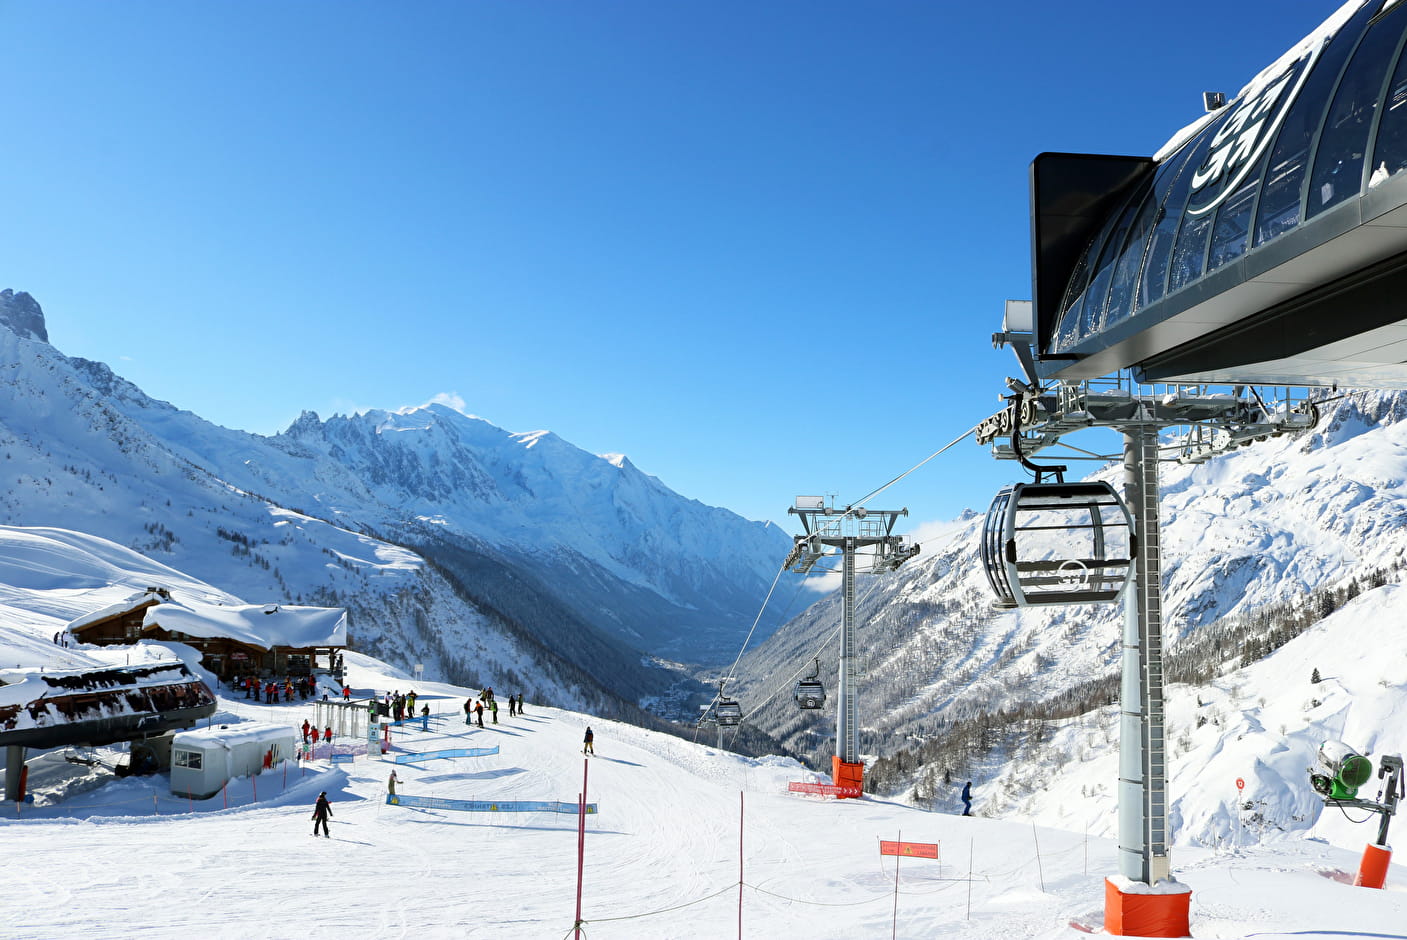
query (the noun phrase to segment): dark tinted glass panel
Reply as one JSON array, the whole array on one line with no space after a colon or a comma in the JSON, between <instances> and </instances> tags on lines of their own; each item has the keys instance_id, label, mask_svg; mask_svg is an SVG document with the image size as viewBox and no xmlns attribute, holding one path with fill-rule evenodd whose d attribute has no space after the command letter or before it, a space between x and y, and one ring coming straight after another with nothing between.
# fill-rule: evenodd
<instances>
[{"instance_id":1,"label":"dark tinted glass panel","mask_svg":"<svg viewBox=\"0 0 1407 940\"><path fill-rule=\"evenodd\" d=\"M1096 272L1088 289L1081 321L1083 335L1088 336L1103 329L1107 296L1117 257L1123 246L1133 217L1138 207L1138 196L1120 212L1116 226L1102 249Z\"/></svg>"},{"instance_id":2,"label":"dark tinted glass panel","mask_svg":"<svg viewBox=\"0 0 1407 940\"><path fill-rule=\"evenodd\" d=\"M1378 134L1372 162L1370 185L1375 185L1383 179L1407 168L1407 52L1400 51L1397 66L1390 81L1383 113L1380 118Z\"/></svg>"},{"instance_id":3,"label":"dark tinted glass panel","mask_svg":"<svg viewBox=\"0 0 1407 940\"><path fill-rule=\"evenodd\" d=\"M1288 231L1301 221L1301 197L1310 147L1324 114L1324 104L1375 7L1370 4L1358 13L1333 37L1322 51L1298 97L1286 115L1268 163L1264 185L1258 206L1253 244L1258 245Z\"/></svg>"},{"instance_id":4,"label":"dark tinted glass panel","mask_svg":"<svg viewBox=\"0 0 1407 940\"><path fill-rule=\"evenodd\" d=\"M1185 218L1173 250L1170 267L1168 293L1172 293L1202 276L1205 260L1207 236L1211 226L1211 214Z\"/></svg>"},{"instance_id":5,"label":"dark tinted glass panel","mask_svg":"<svg viewBox=\"0 0 1407 940\"><path fill-rule=\"evenodd\" d=\"M1144 271L1140 280L1137 307L1142 308L1160 300L1166 292L1167 278L1173 246L1189 194L1193 169L1201 163L1209 149L1216 125L1212 124L1199 137L1182 148L1188 154L1156 217Z\"/></svg>"},{"instance_id":6,"label":"dark tinted glass panel","mask_svg":"<svg viewBox=\"0 0 1407 940\"><path fill-rule=\"evenodd\" d=\"M1207 264L1208 272L1217 269L1245 252L1248 240L1248 228L1260 178L1258 174L1253 174L1253 181L1229 197L1218 210L1217 218L1212 235Z\"/></svg>"},{"instance_id":7,"label":"dark tinted glass panel","mask_svg":"<svg viewBox=\"0 0 1407 940\"><path fill-rule=\"evenodd\" d=\"M1364 158L1374 114L1382 94L1384 81L1401 35L1407 4L1399 3L1373 25L1354 54L1334 96L1316 151L1313 173L1311 177L1306 217L1310 217L1359 193L1362 189Z\"/></svg>"},{"instance_id":8,"label":"dark tinted glass panel","mask_svg":"<svg viewBox=\"0 0 1407 940\"><path fill-rule=\"evenodd\" d=\"M1128 233L1124 247L1115 266L1105 316L1105 327L1111 326L1127 318L1131 312L1134 288L1147 244L1157 206L1155 186L1141 199L1138 212Z\"/></svg>"}]
</instances>

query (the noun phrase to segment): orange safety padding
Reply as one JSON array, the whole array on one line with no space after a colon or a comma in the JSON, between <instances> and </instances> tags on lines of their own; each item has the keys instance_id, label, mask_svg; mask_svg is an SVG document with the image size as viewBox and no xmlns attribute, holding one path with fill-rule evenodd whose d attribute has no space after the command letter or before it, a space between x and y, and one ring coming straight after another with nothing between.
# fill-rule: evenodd
<instances>
[{"instance_id":1,"label":"orange safety padding","mask_svg":"<svg viewBox=\"0 0 1407 940\"><path fill-rule=\"evenodd\" d=\"M1367 844L1360 862L1360 866L1353 883L1356 886L1380 889L1384 887L1392 854L1391 847L1373 844Z\"/></svg>"},{"instance_id":2,"label":"orange safety padding","mask_svg":"<svg viewBox=\"0 0 1407 940\"><path fill-rule=\"evenodd\" d=\"M836 798L857 798L862 794L864 766L864 762L845 762L838 756L833 756L833 782L837 787L850 788L853 794L844 792L838 793Z\"/></svg>"},{"instance_id":3,"label":"orange safety padding","mask_svg":"<svg viewBox=\"0 0 1407 940\"><path fill-rule=\"evenodd\" d=\"M1111 935L1167 938L1190 937L1189 914L1191 893L1165 894L1125 894L1111 881L1106 878L1105 931Z\"/></svg>"}]
</instances>

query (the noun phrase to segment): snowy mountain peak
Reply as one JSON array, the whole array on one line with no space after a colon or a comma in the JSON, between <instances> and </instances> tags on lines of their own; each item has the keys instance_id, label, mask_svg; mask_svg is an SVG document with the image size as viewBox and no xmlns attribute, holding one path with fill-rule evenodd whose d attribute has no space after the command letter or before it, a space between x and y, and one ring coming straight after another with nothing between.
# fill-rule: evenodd
<instances>
[{"instance_id":1,"label":"snowy mountain peak","mask_svg":"<svg viewBox=\"0 0 1407 940\"><path fill-rule=\"evenodd\" d=\"M45 343L49 341L43 312L37 301L26 292L16 292L8 288L0 292L0 323L21 337L35 339Z\"/></svg>"}]
</instances>

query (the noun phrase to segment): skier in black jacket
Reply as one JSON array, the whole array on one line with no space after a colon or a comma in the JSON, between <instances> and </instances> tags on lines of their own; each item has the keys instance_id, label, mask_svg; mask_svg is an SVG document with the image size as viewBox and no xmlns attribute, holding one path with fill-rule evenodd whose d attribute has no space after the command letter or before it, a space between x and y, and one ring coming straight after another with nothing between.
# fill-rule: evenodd
<instances>
[{"instance_id":1,"label":"skier in black jacket","mask_svg":"<svg viewBox=\"0 0 1407 940\"><path fill-rule=\"evenodd\" d=\"M328 830L328 819L332 814L326 792L322 791L317 799L312 817L315 823L313 835L317 836L319 826L321 826L324 836L330 838L330 834Z\"/></svg>"}]
</instances>

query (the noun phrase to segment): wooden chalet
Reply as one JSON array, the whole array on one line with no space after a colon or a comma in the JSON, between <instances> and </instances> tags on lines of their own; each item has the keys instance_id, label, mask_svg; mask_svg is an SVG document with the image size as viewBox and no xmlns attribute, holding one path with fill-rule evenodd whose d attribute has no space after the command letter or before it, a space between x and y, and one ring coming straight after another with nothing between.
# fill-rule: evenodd
<instances>
[{"instance_id":1,"label":"wooden chalet","mask_svg":"<svg viewBox=\"0 0 1407 940\"><path fill-rule=\"evenodd\" d=\"M68 623L67 631L80 642L107 645L131 644L143 639L180 642L201 652L201 665L221 678L247 674L290 676L333 671L346 644L346 613L344 609L273 605L225 605L175 600L166 588L150 587L119 603Z\"/></svg>"}]
</instances>

